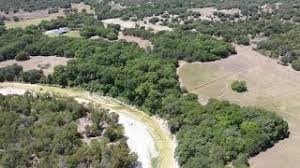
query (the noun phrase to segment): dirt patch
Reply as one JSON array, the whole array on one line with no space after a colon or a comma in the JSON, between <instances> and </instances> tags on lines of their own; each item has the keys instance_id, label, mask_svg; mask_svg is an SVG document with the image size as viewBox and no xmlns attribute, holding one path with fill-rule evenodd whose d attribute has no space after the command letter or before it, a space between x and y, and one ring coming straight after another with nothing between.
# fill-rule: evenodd
<instances>
[{"instance_id":1,"label":"dirt patch","mask_svg":"<svg viewBox=\"0 0 300 168\"><path fill-rule=\"evenodd\" d=\"M244 18L242 16L241 10L237 8L228 9L224 9L218 10L217 8L211 7L207 7L203 8L194 8L190 9L190 11L198 13L202 14L201 15L198 19L205 20L211 20L209 21L213 20L218 21L221 19L219 18L213 14L215 13L213 12L220 12L225 14L226 15L234 15L239 14L241 18L240 19Z\"/></svg>"},{"instance_id":2,"label":"dirt patch","mask_svg":"<svg viewBox=\"0 0 300 168\"><path fill-rule=\"evenodd\" d=\"M15 64L22 66L25 71L35 69L39 70L43 70L44 74L47 75L53 73L54 69L55 66L60 65L66 65L69 60L71 60L71 58L60 57L52 56L36 56L32 57L30 58L32 59L25 61L8 60L6 61L0 62L0 68Z\"/></svg>"},{"instance_id":3,"label":"dirt patch","mask_svg":"<svg viewBox=\"0 0 300 168\"><path fill-rule=\"evenodd\" d=\"M95 14L95 12L90 5L84 4L86 3L80 2L82 3L72 3L71 6L72 4L72 9L76 9L79 11L77 12L82 12L84 11L89 14Z\"/></svg>"},{"instance_id":4,"label":"dirt patch","mask_svg":"<svg viewBox=\"0 0 300 168\"><path fill-rule=\"evenodd\" d=\"M121 32L120 31L118 38L120 40L124 40L128 42L132 42L137 43L140 47L145 49L149 48L153 48L153 46L151 42L151 41L143 39L142 38L128 35L125 35Z\"/></svg>"},{"instance_id":5,"label":"dirt patch","mask_svg":"<svg viewBox=\"0 0 300 168\"><path fill-rule=\"evenodd\" d=\"M230 56L229 58L213 62L205 63L186 63L182 65L178 71L182 83L189 91L198 95L201 99L216 98L226 100L242 105L254 105L275 111L282 116L288 121L291 133L289 138L279 142L275 146L251 159L250 160L251 167L260 168L270 167L275 168L287 167L292 168L296 168L300 163L300 151L296 148L300 146L300 125L296 124L300 122L300 72L296 72L290 67L286 67L278 64L276 60L266 57L255 51L249 46L242 46L236 45L237 55ZM246 80L249 91L244 93L236 93L231 90L230 85L233 80Z\"/></svg>"},{"instance_id":6,"label":"dirt patch","mask_svg":"<svg viewBox=\"0 0 300 168\"><path fill-rule=\"evenodd\" d=\"M8 95L24 95L27 91L26 89L22 89L10 87L6 87L8 88L0 88L0 94L5 96Z\"/></svg>"},{"instance_id":7,"label":"dirt patch","mask_svg":"<svg viewBox=\"0 0 300 168\"><path fill-rule=\"evenodd\" d=\"M28 12L22 11L15 13L9 13L7 14L3 12L0 12L0 15L4 16L9 19L10 19L9 21L5 21L5 24L7 28L18 28L16 27L24 28L30 25L37 25L43 20L50 20L65 16L65 15L62 9L60 9L58 13L53 13L49 14L48 11L48 9L44 10L39 10L32 12ZM17 22L13 20L13 17L17 17L21 20Z\"/></svg>"},{"instance_id":8,"label":"dirt patch","mask_svg":"<svg viewBox=\"0 0 300 168\"><path fill-rule=\"evenodd\" d=\"M106 27L109 24L118 24L120 25L122 30L126 28L136 28L138 26L143 26L147 29L151 29L154 31L152 32L167 31L171 31L172 29L172 28L165 26L164 26L157 24L153 24L146 22L145 24L144 21L132 21L130 20L126 21L122 20L119 18L114 18L112 19L108 19L102 20L103 23Z\"/></svg>"}]
</instances>

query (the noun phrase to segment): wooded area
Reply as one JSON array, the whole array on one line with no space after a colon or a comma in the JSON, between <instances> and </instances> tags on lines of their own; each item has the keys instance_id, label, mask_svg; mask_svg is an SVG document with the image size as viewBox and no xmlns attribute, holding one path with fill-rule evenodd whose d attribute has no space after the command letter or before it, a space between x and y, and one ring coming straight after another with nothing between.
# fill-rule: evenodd
<instances>
[{"instance_id":1,"label":"wooded area","mask_svg":"<svg viewBox=\"0 0 300 168\"><path fill-rule=\"evenodd\" d=\"M31 56L41 55L46 56L53 55L76 58L64 66L58 66L53 74L46 77L40 76L38 71L22 72L21 68L16 65L0 69L0 81L7 81L17 80L34 83L40 82L50 84L57 84L63 86L80 87L92 92L118 98L139 108L153 115L157 115L168 120L168 125L172 133L177 134L178 146L176 150L179 163L183 168L206 167L224 167L230 163L237 167L248 167L248 158L270 147L279 140L285 138L289 135L287 123L281 118L271 112L262 109L242 107L225 101L210 100L207 106L200 105L195 95L186 93L180 86L176 72L178 65L178 60L195 61L213 61L225 58L236 52L230 42L236 42L240 44L249 45L251 39L260 35L268 39L259 42L257 48L263 52L269 52L272 57L279 57L288 63L292 63L294 69L300 69L299 54L299 25L295 24L299 15L300 7L298 0L282 1L284 9L276 10L271 14L258 12L260 7L271 0L257 0L249 2L245 0L237 1L231 0L217 3L212 0L200 1L196 0L186 1L155 1L151 3L143 0L132 1L124 0L115 1L127 7L119 10L112 10L107 0L97 3L89 1L95 8L98 19L86 14L74 14L52 21L44 21L38 26L34 26L23 29L4 29L4 26L0 26L0 61L14 58L19 54L27 54ZM117 33L121 28L115 24L105 28L99 19L115 17L142 19L146 16L159 15L167 11L170 14L179 15L184 24L179 24L180 19L165 23L174 28L174 32L160 32L156 34L143 29L124 29L124 34L137 36L151 40L154 46L152 50L144 50L132 43L110 41L117 39ZM219 21L188 20L189 13L187 8L213 6L220 9L227 8L240 8L246 20L233 21L225 16ZM73 160L72 164L77 164L85 160L94 150L107 151L97 144L92 148L79 146L83 144L77 144L78 150L72 148L68 155L75 157L65 158ZM128 166L135 160L134 156L128 156L128 150L122 136L118 135L107 139L112 141L121 139L121 148L125 153L119 152L120 148L109 150L110 154L114 155L122 161L116 163ZM56 37L50 37L43 35L43 31L60 27L68 27L72 29L79 29L82 38ZM105 39L89 40L92 36L99 36ZM97 128L91 129L91 135L97 134ZM26 159L21 160L21 165L27 163ZM102 162L102 156L95 163ZM53 159L58 162L56 154ZM0 157L14 157L9 155ZM112 136L108 132L106 136ZM78 136L72 139L77 140ZM57 153L61 155L65 153Z\"/></svg>"},{"instance_id":2,"label":"wooded area","mask_svg":"<svg viewBox=\"0 0 300 168\"><path fill-rule=\"evenodd\" d=\"M78 167L82 166L87 167L97 167L99 166L116 168L123 167L129 167L135 164L136 160L136 155L130 152L126 143L126 139L123 135L122 127L118 123L118 117L104 109L97 109L90 107L84 107L72 99L57 97L53 97L49 95L33 95L29 93L23 96L0 96L0 106L1 110L0 117L0 149L0 167ZM89 145L81 141L82 135L77 132L77 125L78 119L87 115L87 113L91 113L91 119L93 123L91 130L101 136L100 141L96 140Z\"/></svg>"}]
</instances>

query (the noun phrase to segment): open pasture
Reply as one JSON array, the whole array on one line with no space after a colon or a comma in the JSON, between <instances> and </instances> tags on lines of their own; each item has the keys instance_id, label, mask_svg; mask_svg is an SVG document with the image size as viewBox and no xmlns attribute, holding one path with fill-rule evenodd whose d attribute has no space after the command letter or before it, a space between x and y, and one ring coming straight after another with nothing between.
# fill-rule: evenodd
<instances>
[{"instance_id":1,"label":"open pasture","mask_svg":"<svg viewBox=\"0 0 300 168\"><path fill-rule=\"evenodd\" d=\"M195 93L199 96L199 100L214 98L226 100L242 105L253 105L275 111L282 116L288 121L291 133L289 138L280 142L268 150L250 159L250 165L254 168L262 168L266 167L279 168L283 167L296 168L295 166L300 164L300 151L296 148L300 146L300 125L296 124L300 122L300 72L296 72L290 67L285 67L278 64L276 60L266 57L255 51L250 46L242 46L236 45L237 55L230 56L229 58L213 62L199 63L192 63L180 62L180 66L178 70L181 84L185 86L189 92ZM230 84L235 80L246 80L249 92L241 93L237 93L231 90Z\"/></svg>"}]
</instances>

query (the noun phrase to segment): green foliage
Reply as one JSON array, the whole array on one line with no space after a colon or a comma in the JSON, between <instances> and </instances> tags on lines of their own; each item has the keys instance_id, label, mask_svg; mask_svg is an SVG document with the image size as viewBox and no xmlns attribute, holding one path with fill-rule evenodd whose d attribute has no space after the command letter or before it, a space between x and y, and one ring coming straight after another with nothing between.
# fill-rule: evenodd
<instances>
[{"instance_id":1,"label":"green foliage","mask_svg":"<svg viewBox=\"0 0 300 168\"><path fill-rule=\"evenodd\" d=\"M238 36L236 40L237 44L245 45L249 45L250 43L250 41L248 37L246 36L240 36L239 38Z\"/></svg>"},{"instance_id":2,"label":"green foliage","mask_svg":"<svg viewBox=\"0 0 300 168\"><path fill-rule=\"evenodd\" d=\"M0 69L0 82L9 81L19 81L31 83L35 83L42 82L43 79L45 79L45 77L42 70L35 70L23 71L23 68L20 66L16 64L5 67L1 68Z\"/></svg>"},{"instance_id":3,"label":"green foliage","mask_svg":"<svg viewBox=\"0 0 300 168\"><path fill-rule=\"evenodd\" d=\"M180 31L178 32L164 32L158 35L153 40L154 48L154 52L156 52L164 58L174 58L178 60L182 60L183 59L190 62L193 61L212 61L228 57L230 54L235 53L234 49L231 45L220 40L217 40L213 38L208 36L204 36L197 33Z\"/></svg>"},{"instance_id":4,"label":"green foliage","mask_svg":"<svg viewBox=\"0 0 300 168\"><path fill-rule=\"evenodd\" d=\"M279 117L274 114L261 109L241 107L224 101L211 100L205 108L205 112L198 114L202 121L197 125L192 125L184 126L177 134L178 146L176 151L179 157L179 163L182 167L187 168L197 165L200 167L225 167L229 162L233 161L233 165L240 167L248 167L247 158L273 145L278 140L288 136L288 125ZM269 139L274 139L275 141L269 141Z\"/></svg>"},{"instance_id":5,"label":"green foliage","mask_svg":"<svg viewBox=\"0 0 300 168\"><path fill-rule=\"evenodd\" d=\"M238 92L245 92L249 89L247 89L246 81L234 81L231 85L232 90Z\"/></svg>"},{"instance_id":6,"label":"green foliage","mask_svg":"<svg viewBox=\"0 0 300 168\"><path fill-rule=\"evenodd\" d=\"M15 53L19 53L22 49L15 50L15 46L25 46L25 51L32 55L36 54L55 55L63 55L67 51L72 53L77 58L69 62L67 66L57 66L53 74L48 77L46 81L51 84L58 84L63 86L78 86L97 93L119 98L138 107L151 114L156 114L168 120L168 124L172 133L176 133L179 144L177 150L178 161L182 167L223 167L228 163L233 162L238 165L247 165L244 158L255 154L269 147L277 141L284 138L288 135L288 124L272 113L253 108L244 108L224 102L211 101L206 107L199 104L195 95L182 93L176 72L177 60L184 59L188 61L210 61L224 58L235 52L233 47L229 43L198 33L180 30L172 32L162 32L150 37L155 47L150 51L144 51L135 44L123 42L108 42L99 40L77 39L72 39L64 37L50 38L43 36L39 29L32 28L28 30L9 30L0 37L0 53L13 57ZM105 128L106 123L116 123L117 119L113 116L92 113L92 120L95 124L86 131L89 136L105 135L103 143L120 142L124 141L121 127L116 124L110 124ZM124 157L113 151L121 148L111 148L107 151L99 152L92 165L99 163L99 158L103 158L108 167L121 166L133 157ZM73 165L87 163L91 157L86 152L93 150L79 147L81 151L75 152L67 163ZM53 149L61 153L74 153L74 150L66 149L64 144ZM19 44L20 39L30 36L28 44ZM110 155L120 158L126 158L124 162L113 161ZM105 5L99 12L105 12ZM248 30L256 33L256 28ZM245 31L236 35L244 35ZM64 143L65 141L58 139L57 141ZM136 35L144 34L137 31ZM93 24L82 23L88 26ZM95 23L92 18L90 23ZM211 32L214 29L206 29ZM47 165L47 159L43 164ZM10 45L5 49L8 42ZM79 28L83 28L81 23Z\"/></svg>"},{"instance_id":7,"label":"green foliage","mask_svg":"<svg viewBox=\"0 0 300 168\"><path fill-rule=\"evenodd\" d=\"M292 68L297 71L300 71L300 59L296 59L298 60L294 60L291 65L292 65Z\"/></svg>"},{"instance_id":8,"label":"green foliage","mask_svg":"<svg viewBox=\"0 0 300 168\"><path fill-rule=\"evenodd\" d=\"M21 52L17 54L15 58L17 61L23 61L31 59L30 58L29 54L26 52Z\"/></svg>"},{"instance_id":9,"label":"green foliage","mask_svg":"<svg viewBox=\"0 0 300 168\"><path fill-rule=\"evenodd\" d=\"M104 122L108 119L107 127L114 127L118 122L110 116L107 111L102 109L98 110L87 108L82 105L78 104L75 100L71 99L56 97L52 97L48 95L38 95L34 96L28 93L24 96L0 96L0 146L1 150L0 159L0 167L58 167L63 164L66 167L78 167L82 166L87 167L93 166L97 167L100 163L104 167L113 167L111 168L128 167L134 165L137 159L135 155L131 153L124 139L120 140L123 137L122 132L117 135L121 138L115 140L117 143L112 144L103 137L99 140L93 141L90 146L81 141L81 136L77 131L77 120L89 113L100 114L108 118L98 118L96 122ZM111 129L106 129L107 133ZM93 125L96 124L93 119Z\"/></svg>"}]
</instances>

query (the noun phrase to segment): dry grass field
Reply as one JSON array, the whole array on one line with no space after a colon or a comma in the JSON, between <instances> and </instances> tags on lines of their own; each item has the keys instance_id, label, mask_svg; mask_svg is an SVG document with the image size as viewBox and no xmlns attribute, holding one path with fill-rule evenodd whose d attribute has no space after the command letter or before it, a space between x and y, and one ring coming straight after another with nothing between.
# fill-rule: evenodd
<instances>
[{"instance_id":1,"label":"dry grass field","mask_svg":"<svg viewBox=\"0 0 300 168\"><path fill-rule=\"evenodd\" d=\"M300 150L296 147L300 147L300 125L296 125L300 122L300 72L293 71L291 67L287 67L280 65L273 59L266 57L246 46L240 46L236 45L237 55L230 56L229 58L213 62L203 63L189 63L181 62L178 71L181 83L191 92L197 94L201 100L211 98L216 98L226 100L242 105L254 105L275 111L282 116L288 121L291 133L289 138L281 141L273 147L255 157L250 159L250 165L254 168L266 168L264 167L280 168L284 167L295 168L299 167L300 163ZM241 93L237 93L232 91L230 86L233 80L246 80L249 92Z\"/></svg>"},{"instance_id":2,"label":"dry grass field","mask_svg":"<svg viewBox=\"0 0 300 168\"><path fill-rule=\"evenodd\" d=\"M49 21L50 20L58 18L56 17L61 17L65 16L63 12L63 10L61 10L57 13L48 14L48 10L36 10L38 11L31 12L19 11L21 12L5 14L6 13L0 13L0 15L2 15L8 18L11 18L11 19L10 21L5 21L5 24L7 28L24 28L31 25L37 25L42 22L41 21L45 20ZM18 17L21 20L16 22L12 19L14 16Z\"/></svg>"},{"instance_id":3,"label":"dry grass field","mask_svg":"<svg viewBox=\"0 0 300 168\"><path fill-rule=\"evenodd\" d=\"M120 40L124 40L128 42L132 42L136 43L142 48L146 49L150 47L151 49L153 46L151 42L151 41L143 39L142 38L128 35L125 35L121 32L120 31L118 38Z\"/></svg>"},{"instance_id":4,"label":"dry grass field","mask_svg":"<svg viewBox=\"0 0 300 168\"><path fill-rule=\"evenodd\" d=\"M103 23L106 27L109 24L119 24L121 27L121 29L130 28L136 28L137 25L142 26L143 26L147 29L151 29L154 31L152 32L166 31L170 31L173 29L167 26L163 26L158 24L147 23L149 22L145 23L142 21L132 21L130 20L126 21L122 20L119 18L111 18L113 19L108 19L102 20Z\"/></svg>"},{"instance_id":5,"label":"dry grass field","mask_svg":"<svg viewBox=\"0 0 300 168\"><path fill-rule=\"evenodd\" d=\"M32 59L25 61L8 60L6 61L0 62L0 68L3 67L15 64L22 66L25 71L35 69L39 70L41 69L43 70L45 75L51 74L54 70L54 67L58 65L66 65L69 60L71 60L72 59L63 57L47 56L35 56L33 57L30 58ZM43 67L45 68L40 68Z\"/></svg>"},{"instance_id":6,"label":"dry grass field","mask_svg":"<svg viewBox=\"0 0 300 168\"><path fill-rule=\"evenodd\" d=\"M44 10L39 10L32 12L28 12L22 11L15 13L11 13L7 14L3 12L0 12L0 15L2 15L8 18L10 18L10 21L5 21L5 24L7 28L24 28L31 25L36 25L40 24L43 20L49 21L55 19L59 17L63 17L65 16L65 12L64 14L63 9L60 9L58 13L54 13L50 14L48 13L48 9ZM79 13L80 12L84 10L88 13L90 14L94 14L95 13L91 6L90 6L83 3L74 4L76 3L72 4L72 9L77 9ZM15 22L12 18L15 16L21 19L20 20L20 21Z\"/></svg>"}]
</instances>

